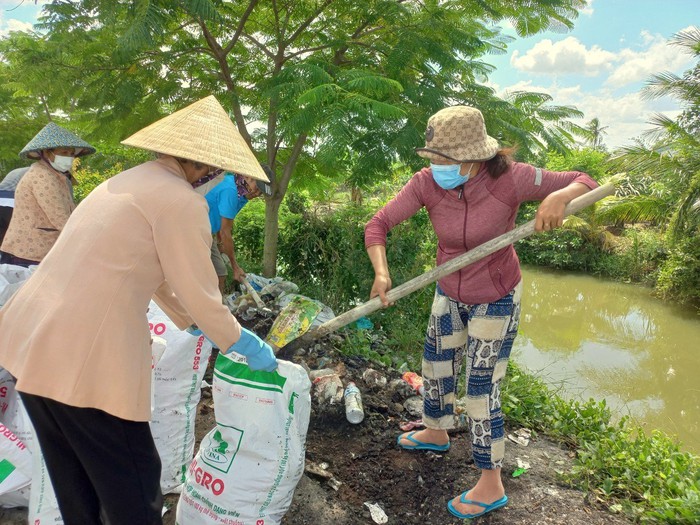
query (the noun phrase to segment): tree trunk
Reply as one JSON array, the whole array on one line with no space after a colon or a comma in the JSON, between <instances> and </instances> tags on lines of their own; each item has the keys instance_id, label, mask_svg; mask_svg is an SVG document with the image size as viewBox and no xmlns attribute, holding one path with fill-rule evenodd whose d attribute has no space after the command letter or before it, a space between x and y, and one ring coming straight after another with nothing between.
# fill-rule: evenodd
<instances>
[{"instance_id":1,"label":"tree trunk","mask_svg":"<svg viewBox=\"0 0 700 525\"><path fill-rule=\"evenodd\" d=\"M276 266L278 246L279 218L279 210L283 196L274 196L266 200L265 227L264 249L263 258L263 276L270 278L276 276Z\"/></svg>"},{"instance_id":2,"label":"tree trunk","mask_svg":"<svg viewBox=\"0 0 700 525\"><path fill-rule=\"evenodd\" d=\"M362 189L358 187L354 186L351 189L351 199L352 203L357 204L362 204L363 195L362 193Z\"/></svg>"}]
</instances>

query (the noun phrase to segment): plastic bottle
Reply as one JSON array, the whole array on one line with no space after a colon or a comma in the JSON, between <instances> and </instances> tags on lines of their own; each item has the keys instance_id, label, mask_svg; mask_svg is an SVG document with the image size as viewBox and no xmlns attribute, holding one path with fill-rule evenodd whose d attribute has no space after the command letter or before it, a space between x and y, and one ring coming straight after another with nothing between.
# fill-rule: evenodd
<instances>
[{"instance_id":1,"label":"plastic bottle","mask_svg":"<svg viewBox=\"0 0 700 525\"><path fill-rule=\"evenodd\" d=\"M417 394L423 396L424 392L423 378L415 372L409 372L411 371L403 373L402 379L412 387Z\"/></svg>"},{"instance_id":2,"label":"plastic bottle","mask_svg":"<svg viewBox=\"0 0 700 525\"><path fill-rule=\"evenodd\" d=\"M364 413L360 391L354 382L350 382L346 388L344 393L344 397L346 413L346 417L349 422L353 424L358 424L364 420Z\"/></svg>"}]
</instances>

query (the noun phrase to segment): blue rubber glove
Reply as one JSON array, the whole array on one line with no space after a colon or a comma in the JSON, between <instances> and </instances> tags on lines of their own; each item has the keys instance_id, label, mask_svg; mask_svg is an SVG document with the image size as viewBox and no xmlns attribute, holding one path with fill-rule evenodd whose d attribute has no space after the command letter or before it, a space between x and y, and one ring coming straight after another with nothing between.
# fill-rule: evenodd
<instances>
[{"instance_id":1,"label":"blue rubber glove","mask_svg":"<svg viewBox=\"0 0 700 525\"><path fill-rule=\"evenodd\" d=\"M213 347L218 349L218 348L215 343L204 334L203 333L197 326L197 325L194 324L189 327L185 329L186 332L195 337L204 336L207 340L212 346Z\"/></svg>"},{"instance_id":2,"label":"blue rubber glove","mask_svg":"<svg viewBox=\"0 0 700 525\"><path fill-rule=\"evenodd\" d=\"M226 353L233 351L238 353L246 357L248 365L251 370L263 370L269 372L274 371L278 365L272 348L249 329L241 328L241 335L239 340L230 347Z\"/></svg>"},{"instance_id":3,"label":"blue rubber glove","mask_svg":"<svg viewBox=\"0 0 700 525\"><path fill-rule=\"evenodd\" d=\"M203 335L202 331L195 325L193 324L186 328L185 331L194 336L198 336Z\"/></svg>"}]
</instances>

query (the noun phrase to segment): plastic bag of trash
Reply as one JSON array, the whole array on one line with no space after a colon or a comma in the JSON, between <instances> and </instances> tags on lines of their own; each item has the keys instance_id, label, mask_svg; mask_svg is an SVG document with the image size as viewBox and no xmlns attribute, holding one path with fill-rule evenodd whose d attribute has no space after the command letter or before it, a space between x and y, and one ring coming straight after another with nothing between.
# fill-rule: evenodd
<instances>
[{"instance_id":1,"label":"plastic bag of trash","mask_svg":"<svg viewBox=\"0 0 700 525\"><path fill-rule=\"evenodd\" d=\"M327 321L333 319L335 315L332 309L319 301L299 294L287 294L278 298L275 304L281 310L267 336L267 341L280 348L301 335L310 329L315 328Z\"/></svg>"},{"instance_id":2,"label":"plastic bag of trash","mask_svg":"<svg viewBox=\"0 0 700 525\"><path fill-rule=\"evenodd\" d=\"M259 292L267 285L273 282L273 279L267 278L256 274L250 273L246 274L248 280L253 288L258 292Z\"/></svg>"},{"instance_id":3,"label":"plastic bag of trash","mask_svg":"<svg viewBox=\"0 0 700 525\"><path fill-rule=\"evenodd\" d=\"M273 324L266 338L267 341L278 348L281 348L304 333L309 330L316 318L323 309L323 305L319 302L304 296L290 294L284 297L290 297L290 299L283 307Z\"/></svg>"},{"instance_id":4,"label":"plastic bag of trash","mask_svg":"<svg viewBox=\"0 0 700 525\"><path fill-rule=\"evenodd\" d=\"M270 295L273 297L278 297L283 296L289 294L295 294L299 289L297 285L292 282L279 279L280 280L274 280L268 284L260 291L260 295Z\"/></svg>"},{"instance_id":5,"label":"plastic bag of trash","mask_svg":"<svg viewBox=\"0 0 700 525\"><path fill-rule=\"evenodd\" d=\"M178 503L176 522L189 525L209 525L227 523L278 525L291 504L294 490L303 473L305 444L310 414L310 382L306 372L301 366L281 360L276 372L250 371L243 356L233 353L228 355L219 354L215 366L213 385L216 427L203 438L198 452L188 469L184 489Z\"/></svg>"}]
</instances>

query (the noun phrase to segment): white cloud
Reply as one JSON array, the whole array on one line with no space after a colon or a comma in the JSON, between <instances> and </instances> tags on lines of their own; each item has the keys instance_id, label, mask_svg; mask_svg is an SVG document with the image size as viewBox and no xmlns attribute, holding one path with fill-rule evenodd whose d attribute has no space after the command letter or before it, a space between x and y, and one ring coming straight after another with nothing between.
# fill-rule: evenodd
<instances>
[{"instance_id":1,"label":"white cloud","mask_svg":"<svg viewBox=\"0 0 700 525\"><path fill-rule=\"evenodd\" d=\"M637 51L627 48L620 51L615 60L619 64L604 83L613 87L620 87L648 79L652 74L664 71L681 71L690 67L693 58L684 52L677 46L668 45L668 40L658 35L653 36L646 32L641 32L644 43L647 47L641 51Z\"/></svg>"},{"instance_id":2,"label":"white cloud","mask_svg":"<svg viewBox=\"0 0 700 525\"><path fill-rule=\"evenodd\" d=\"M555 84L551 86L536 85L529 81L515 84L506 88L494 87L501 96L507 92L520 91L532 91L546 93L553 97L553 104L574 106L584 113L584 118L573 121L581 126L594 118L598 118L603 126L607 126L604 142L611 150L630 143L636 138L653 127L648 123L653 114L662 113L672 118L678 115L678 109L669 99L663 99L651 101L642 99L638 93L630 93L619 96L609 89L601 89L593 92L584 90L581 86L562 87Z\"/></svg>"},{"instance_id":3,"label":"white cloud","mask_svg":"<svg viewBox=\"0 0 700 525\"><path fill-rule=\"evenodd\" d=\"M575 37L570 36L556 43L549 39L540 40L533 48L522 54L518 51L514 51L510 62L514 68L525 72L534 73L558 75L570 73L581 74L587 76L596 76L612 67L611 63L615 58L615 54L604 50L598 46L594 46L588 49Z\"/></svg>"},{"instance_id":4,"label":"white cloud","mask_svg":"<svg viewBox=\"0 0 700 525\"><path fill-rule=\"evenodd\" d=\"M0 17L0 38L7 36L10 32L15 31L28 31L32 29L33 25L29 23L14 19L3 20Z\"/></svg>"},{"instance_id":5,"label":"white cloud","mask_svg":"<svg viewBox=\"0 0 700 525\"><path fill-rule=\"evenodd\" d=\"M677 46L668 45L668 40L660 35L654 35L647 31L641 31L641 49L637 50L628 47L616 52L608 51L596 45L588 48L572 35L556 43L549 39L542 40L524 53L514 51L510 62L513 67L523 72L561 77L568 74L575 74L593 77L608 74L604 84L616 88L629 85L648 79L652 74L668 70L678 72L690 67L693 59Z\"/></svg>"}]
</instances>

